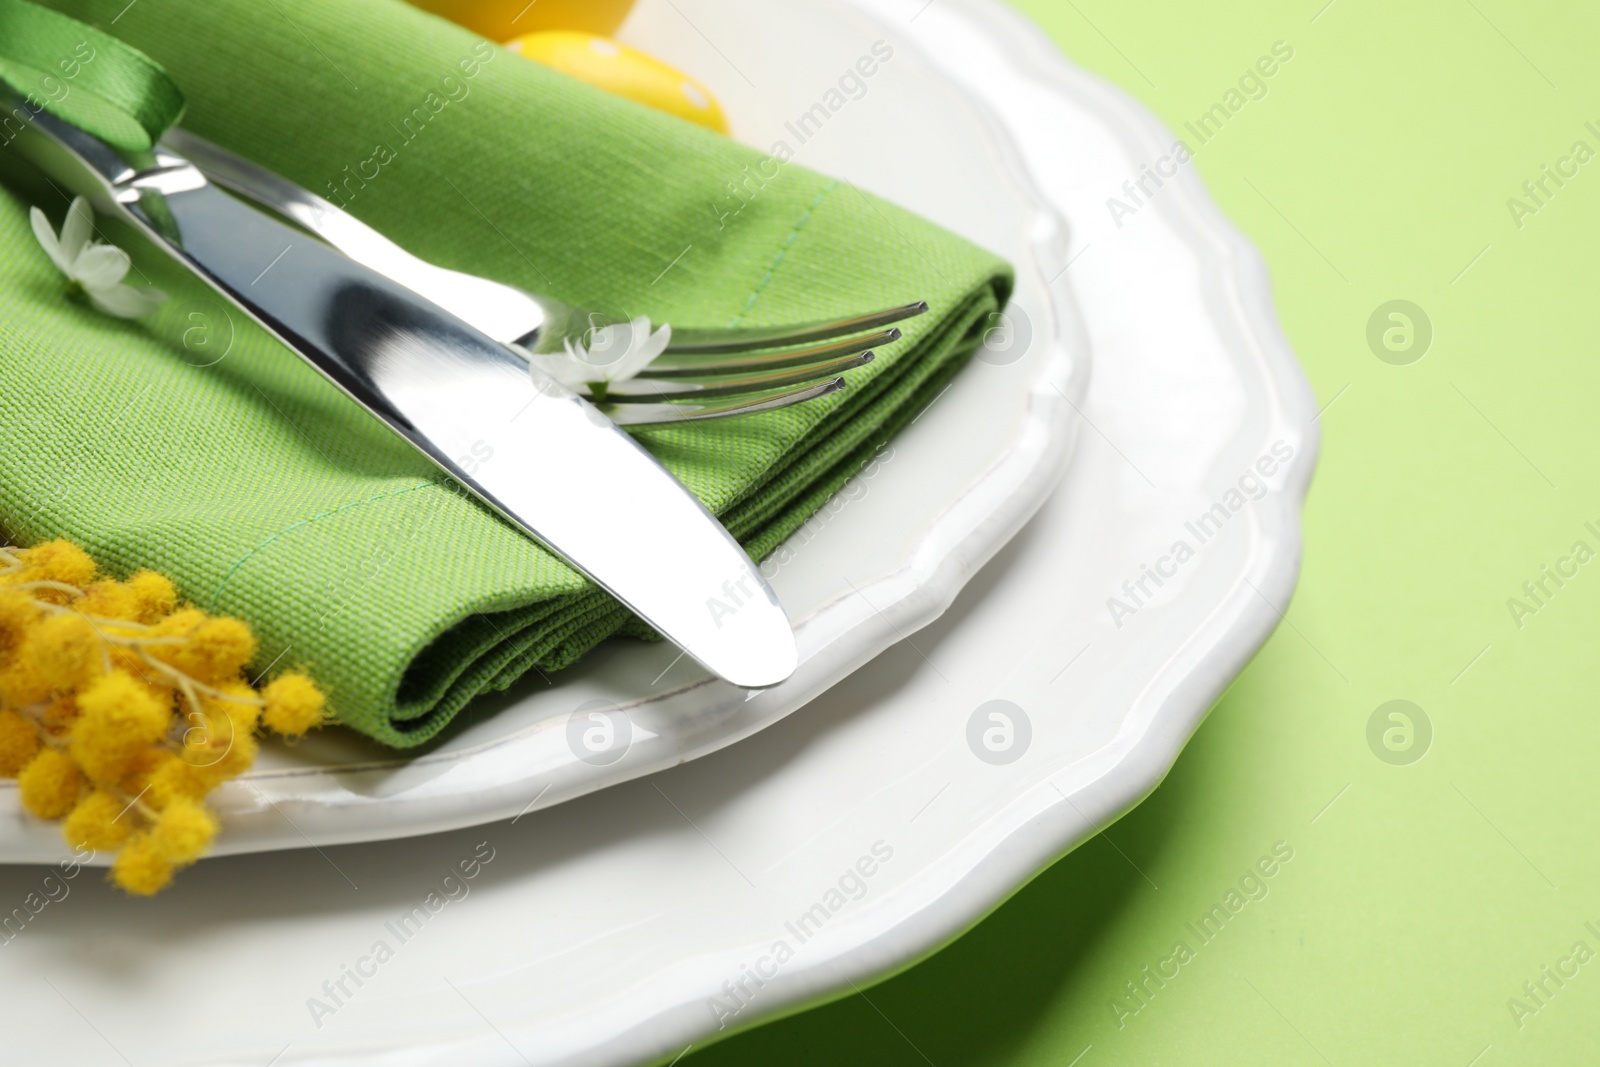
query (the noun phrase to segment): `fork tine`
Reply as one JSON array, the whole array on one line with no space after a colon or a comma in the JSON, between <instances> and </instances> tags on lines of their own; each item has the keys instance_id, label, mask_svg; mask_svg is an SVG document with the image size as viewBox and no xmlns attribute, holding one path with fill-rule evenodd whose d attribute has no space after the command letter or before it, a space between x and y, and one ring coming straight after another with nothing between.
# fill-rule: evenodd
<instances>
[{"instance_id":1,"label":"fork tine","mask_svg":"<svg viewBox=\"0 0 1600 1067\"><path fill-rule=\"evenodd\" d=\"M607 416L620 426L643 426L712 420L774 410L806 402L846 388L845 378L836 377L826 381L779 393L753 398L744 396L713 403L684 403L626 404L615 407L603 406Z\"/></svg>"},{"instance_id":2,"label":"fork tine","mask_svg":"<svg viewBox=\"0 0 1600 1067\"><path fill-rule=\"evenodd\" d=\"M213 182L315 235L353 259L424 296L502 343L532 349L545 342L556 352L563 340L577 341L584 330L596 324L596 317L580 308L476 275L446 269L416 257L338 206L264 168L181 129L170 130L163 141L199 166ZM686 328L675 330L667 351L678 354L733 354L814 343L881 328L927 312L928 303L920 301L876 312L829 321L781 326L724 329Z\"/></svg>"},{"instance_id":3,"label":"fork tine","mask_svg":"<svg viewBox=\"0 0 1600 1067\"><path fill-rule=\"evenodd\" d=\"M784 326L723 329L674 329L673 337L666 351L675 354L731 354L769 348L797 345L840 337L886 326L920 315L928 310L927 302L920 301L864 315L836 320Z\"/></svg>"},{"instance_id":4,"label":"fork tine","mask_svg":"<svg viewBox=\"0 0 1600 1067\"><path fill-rule=\"evenodd\" d=\"M748 374L735 377L721 377L705 382L649 380L633 379L612 384L597 399L607 403L624 403L693 400L723 396L745 395L813 381L838 374L874 361L875 354L871 351L821 363L760 374Z\"/></svg>"},{"instance_id":5,"label":"fork tine","mask_svg":"<svg viewBox=\"0 0 1600 1067\"><path fill-rule=\"evenodd\" d=\"M639 378L695 378L746 371L766 370L822 364L834 359L869 350L874 350L897 341L902 335L900 329L892 328L856 337L798 349L785 349L768 354L732 359L709 360L701 356L673 357L670 352L660 357L639 374Z\"/></svg>"}]
</instances>

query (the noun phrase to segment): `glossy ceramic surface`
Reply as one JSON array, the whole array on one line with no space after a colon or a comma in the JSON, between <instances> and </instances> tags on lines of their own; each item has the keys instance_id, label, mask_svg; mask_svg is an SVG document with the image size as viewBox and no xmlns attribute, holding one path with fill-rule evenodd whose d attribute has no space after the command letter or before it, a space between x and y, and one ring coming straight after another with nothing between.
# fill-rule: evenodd
<instances>
[{"instance_id":1,"label":"glossy ceramic surface","mask_svg":"<svg viewBox=\"0 0 1600 1067\"><path fill-rule=\"evenodd\" d=\"M782 73L802 53L837 73L870 41L892 34L897 58L854 109L891 114L939 78L942 141L912 205L961 226L938 184L956 185L963 206L1000 197L993 177L966 173L970 160L1002 159L1073 226L1066 269L1099 361L1086 399L1081 445L1063 486L944 613L792 715L736 745L681 766L506 822L414 839L204 861L154 902L130 902L82 872L7 944L8 1050L20 1062L401 1066L662 1063L731 1031L867 985L958 936L1041 868L1137 802L1162 778L1214 699L1277 623L1299 567L1299 509L1316 453L1315 405L1273 318L1264 266L1184 169L1119 229L1105 199L1171 148L1172 136L1125 96L1070 66L1036 30L994 0L772 0L755 16L730 0L644 3L625 31L688 70L715 72L719 58L676 11ZM932 435L953 454L981 439L956 403L928 413L811 541L929 491L894 480ZM886 188L905 138L849 173L842 142L823 163ZM45 868L0 868L0 909L45 890ZM1030 373L1024 361L976 364L958 387L981 390ZM822 551L797 551L788 572L825 573ZM814 79L780 102L776 119L819 90ZM735 126L765 135L758 110L741 109Z\"/></svg>"}]
</instances>

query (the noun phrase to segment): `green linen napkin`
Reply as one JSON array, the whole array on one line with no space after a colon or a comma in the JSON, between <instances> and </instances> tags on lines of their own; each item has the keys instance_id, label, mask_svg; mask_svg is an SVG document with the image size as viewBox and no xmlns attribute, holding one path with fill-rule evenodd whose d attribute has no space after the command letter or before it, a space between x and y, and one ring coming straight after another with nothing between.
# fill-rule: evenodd
<instances>
[{"instance_id":1,"label":"green linen napkin","mask_svg":"<svg viewBox=\"0 0 1600 1067\"><path fill-rule=\"evenodd\" d=\"M925 298L933 307L873 364L849 373L849 390L796 408L718 423L647 430L638 436L760 559L797 528L958 370L1012 286L1008 265L910 213L792 163L780 165L729 140L570 80L395 0L162 0L51 0L50 6L115 34L165 65L189 99L186 127L328 196L425 258L587 305L689 325L765 324L816 318ZM59 221L67 203L47 185L0 187L0 519L13 541L71 536L118 570L150 565L171 574L196 606L248 619L262 638L258 669L302 667L315 674L342 721L392 746L414 746L437 734L474 695L568 665L609 634L645 632L629 612L558 560L443 484L438 473L288 351L153 253L132 248L139 270L173 297L150 322L117 322L72 300L27 226L30 201Z\"/></svg>"}]
</instances>

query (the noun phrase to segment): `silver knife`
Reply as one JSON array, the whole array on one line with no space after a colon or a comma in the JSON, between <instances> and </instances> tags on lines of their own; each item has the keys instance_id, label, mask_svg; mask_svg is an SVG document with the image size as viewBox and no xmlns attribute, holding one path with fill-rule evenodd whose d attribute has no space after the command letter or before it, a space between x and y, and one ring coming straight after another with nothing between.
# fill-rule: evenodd
<instances>
[{"instance_id":1,"label":"silver knife","mask_svg":"<svg viewBox=\"0 0 1600 1067\"><path fill-rule=\"evenodd\" d=\"M551 379L530 375L528 364L510 350L426 300L311 237L246 206L210 184L197 167L166 147L133 159L49 113L39 113L13 142L22 155L103 212L123 218L237 305L496 512L583 572L699 663L731 684L750 689L775 685L791 675L799 659L792 627L777 597L742 548L688 490L629 436L586 401ZM469 473L455 457L493 455Z\"/></svg>"}]
</instances>

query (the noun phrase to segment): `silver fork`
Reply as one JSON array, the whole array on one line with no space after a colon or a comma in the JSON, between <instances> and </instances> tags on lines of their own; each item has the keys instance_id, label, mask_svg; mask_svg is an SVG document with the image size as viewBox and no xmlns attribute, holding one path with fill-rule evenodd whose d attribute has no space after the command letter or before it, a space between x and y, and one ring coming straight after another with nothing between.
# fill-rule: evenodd
<instances>
[{"instance_id":1,"label":"silver fork","mask_svg":"<svg viewBox=\"0 0 1600 1067\"><path fill-rule=\"evenodd\" d=\"M673 329L667 349L636 377L620 382L591 384L585 391L619 425L632 426L723 418L786 407L832 393L846 386L839 373L872 362L875 349L901 338L893 324L926 312L928 305L921 301L848 318L774 327ZM501 343L536 357L582 347L599 369L626 352L594 351L592 342L605 327L625 328L627 322L482 277L436 266L413 255L336 205L272 172L184 130L174 128L163 141L195 164L215 183L305 229L354 260L417 293Z\"/></svg>"}]
</instances>

